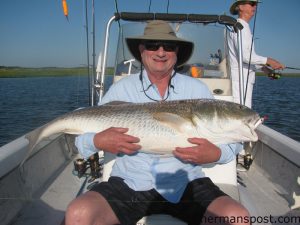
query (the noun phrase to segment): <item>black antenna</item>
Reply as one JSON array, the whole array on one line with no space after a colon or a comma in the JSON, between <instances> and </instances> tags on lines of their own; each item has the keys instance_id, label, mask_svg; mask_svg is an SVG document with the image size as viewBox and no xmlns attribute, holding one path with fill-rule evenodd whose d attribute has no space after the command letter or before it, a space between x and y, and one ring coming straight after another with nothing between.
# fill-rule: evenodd
<instances>
[{"instance_id":1,"label":"black antenna","mask_svg":"<svg viewBox=\"0 0 300 225\"><path fill-rule=\"evenodd\" d=\"M96 92L94 92L95 77L96 67L95 59L96 55L95 50L95 0L92 0L92 44L93 48L92 55L93 64L92 69L92 82L93 86L91 87L92 95L92 106L93 106L98 103L96 103Z\"/></svg>"},{"instance_id":2,"label":"black antenna","mask_svg":"<svg viewBox=\"0 0 300 225\"><path fill-rule=\"evenodd\" d=\"M117 13L119 13L118 7L118 3L117 0L113 1L115 2L115 8Z\"/></svg>"},{"instance_id":3,"label":"black antenna","mask_svg":"<svg viewBox=\"0 0 300 225\"><path fill-rule=\"evenodd\" d=\"M169 0L167 2L167 14L169 11Z\"/></svg>"},{"instance_id":4,"label":"black antenna","mask_svg":"<svg viewBox=\"0 0 300 225\"><path fill-rule=\"evenodd\" d=\"M89 54L89 43L88 26L88 16L87 12L88 14L87 5L87 0L85 0L85 20L86 24L85 22L86 37L86 41L87 47L86 45L87 51L87 67L88 77L89 97L89 103L90 107L92 104L91 99L91 95L94 94L90 92L92 92L91 88L93 84L92 85L92 81L90 73L90 69Z\"/></svg>"},{"instance_id":5,"label":"black antenna","mask_svg":"<svg viewBox=\"0 0 300 225\"><path fill-rule=\"evenodd\" d=\"M152 0L149 1L148 13L150 13L151 9Z\"/></svg>"}]
</instances>

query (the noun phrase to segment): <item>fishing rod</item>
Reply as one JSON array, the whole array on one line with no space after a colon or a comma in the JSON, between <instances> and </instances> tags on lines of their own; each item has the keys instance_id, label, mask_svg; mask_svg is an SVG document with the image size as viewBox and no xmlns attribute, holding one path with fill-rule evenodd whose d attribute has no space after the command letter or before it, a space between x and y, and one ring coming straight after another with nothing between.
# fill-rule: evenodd
<instances>
[{"instance_id":1,"label":"fishing rod","mask_svg":"<svg viewBox=\"0 0 300 225\"><path fill-rule=\"evenodd\" d=\"M299 70L300 70L300 68L292 67L286 66L285 69Z\"/></svg>"},{"instance_id":2,"label":"fishing rod","mask_svg":"<svg viewBox=\"0 0 300 225\"><path fill-rule=\"evenodd\" d=\"M275 80L280 79L282 75L282 74L279 70L271 69L270 67L266 67L270 70L269 74L268 72L267 75L270 79ZM300 68L286 66L284 69L299 70L300 70Z\"/></svg>"}]
</instances>

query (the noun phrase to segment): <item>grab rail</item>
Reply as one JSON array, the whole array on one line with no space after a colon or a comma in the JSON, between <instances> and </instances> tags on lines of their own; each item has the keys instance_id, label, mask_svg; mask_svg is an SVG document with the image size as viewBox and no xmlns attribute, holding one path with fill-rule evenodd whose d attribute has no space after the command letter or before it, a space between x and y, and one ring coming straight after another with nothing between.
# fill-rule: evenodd
<instances>
[{"instance_id":1,"label":"grab rail","mask_svg":"<svg viewBox=\"0 0 300 225\"><path fill-rule=\"evenodd\" d=\"M217 23L225 25L231 26L239 30L243 29L243 27L241 23L240 23L234 18L230 16L224 15L218 15L196 14L180 14L158 13L143 13L125 12L121 12L119 13L115 13L115 19L116 21L120 20L131 21L137 21L158 20L163 20L171 22L183 22L202 23L206 24L213 23Z\"/></svg>"}]
</instances>

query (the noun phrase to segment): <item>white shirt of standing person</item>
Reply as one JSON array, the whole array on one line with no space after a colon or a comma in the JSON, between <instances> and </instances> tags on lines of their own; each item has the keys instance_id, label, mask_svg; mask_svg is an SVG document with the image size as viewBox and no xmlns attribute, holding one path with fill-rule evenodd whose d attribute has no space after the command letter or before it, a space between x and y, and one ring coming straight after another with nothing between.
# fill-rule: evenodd
<instances>
[{"instance_id":1,"label":"white shirt of standing person","mask_svg":"<svg viewBox=\"0 0 300 225\"><path fill-rule=\"evenodd\" d=\"M239 18L237 19L243 26L241 33L242 44L243 66L244 86L244 90L246 90L246 84L247 86L247 91L245 101L245 105L251 108L252 104L252 98L253 86L255 82L255 71L260 68L267 63L267 57L261 56L256 53L254 43L252 44L252 33L249 24L245 21ZM238 60L238 53L237 34L233 31L227 31L227 44L231 75L232 79L232 86L233 102L240 103L239 79ZM249 66L250 58L251 58L250 68ZM252 51L251 50L251 44L252 46Z\"/></svg>"}]
</instances>

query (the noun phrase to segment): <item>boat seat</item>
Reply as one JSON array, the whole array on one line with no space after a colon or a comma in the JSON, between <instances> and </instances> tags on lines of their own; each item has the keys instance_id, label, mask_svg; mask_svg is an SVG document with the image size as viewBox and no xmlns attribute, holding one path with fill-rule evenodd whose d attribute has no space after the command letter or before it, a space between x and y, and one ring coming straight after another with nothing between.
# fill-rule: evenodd
<instances>
[{"instance_id":1,"label":"boat seat","mask_svg":"<svg viewBox=\"0 0 300 225\"><path fill-rule=\"evenodd\" d=\"M237 186L236 168L236 164L235 159L229 163L225 164L219 164L217 165L213 164L209 164L203 167L203 171L207 177L211 177L209 178L220 187L220 189L233 198L238 201L240 200L239 196L239 192ZM147 216L138 221L137 225L185 225L186 223L176 218L169 215L160 214L156 215ZM115 159L115 155L107 152L104 152L104 160L103 175L102 180L107 181L110 175L112 167L114 163Z\"/></svg>"}]
</instances>

